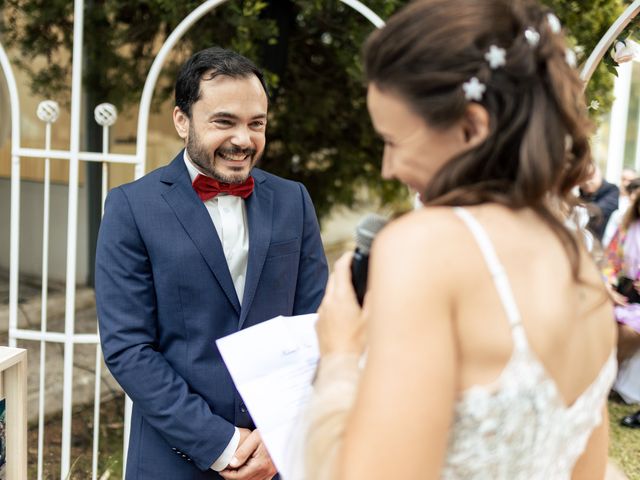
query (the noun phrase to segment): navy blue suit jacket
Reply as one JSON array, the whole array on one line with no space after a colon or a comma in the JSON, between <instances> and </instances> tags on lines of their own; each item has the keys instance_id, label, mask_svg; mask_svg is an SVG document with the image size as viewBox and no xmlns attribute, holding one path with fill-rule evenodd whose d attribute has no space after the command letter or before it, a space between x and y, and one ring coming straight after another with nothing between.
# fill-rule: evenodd
<instances>
[{"instance_id":1,"label":"navy blue suit jacket","mask_svg":"<svg viewBox=\"0 0 640 480\"><path fill-rule=\"evenodd\" d=\"M219 238L206 208L194 191L181 152L171 163L132 183L115 188L109 193L99 234L96 257L96 295L102 348L107 366L134 403L126 475L127 480L169 480L222 478L209 468L227 446L236 427L255 428L252 420L234 386L215 344L216 339L279 315L297 315L316 311L323 295L327 277L327 267L315 212L306 189L300 184L254 169L255 191L246 201L249 239L248 265L243 304L239 303Z\"/></svg>"}]
</instances>

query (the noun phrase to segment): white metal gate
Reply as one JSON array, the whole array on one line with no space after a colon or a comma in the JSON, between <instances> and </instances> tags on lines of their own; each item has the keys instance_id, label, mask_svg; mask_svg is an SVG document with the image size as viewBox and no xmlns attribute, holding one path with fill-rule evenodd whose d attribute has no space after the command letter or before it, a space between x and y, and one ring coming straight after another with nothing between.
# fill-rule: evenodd
<instances>
[{"instance_id":1,"label":"white metal gate","mask_svg":"<svg viewBox=\"0 0 640 480\"><path fill-rule=\"evenodd\" d=\"M9 345L15 347L18 340L40 341L40 360L38 460L38 480L42 479L43 469L44 409L45 401L44 388L46 343L64 344L64 370L63 393L61 468L61 479L67 478L70 468L71 427L74 347L77 344L96 344L95 373L92 476L93 480L97 479L99 425L100 389L102 358L96 324L96 334L79 334L75 332L76 252L78 216L78 181L80 161L101 163L103 167L102 186L103 204L107 192L109 164L131 164L135 166L134 179L141 177L145 171L148 121L153 92L166 58L176 44L193 24L209 12L228 0L207 0L185 17L163 44L151 67L144 86L139 107L135 156L109 153L109 127L116 122L117 112L111 104L101 104L94 110L95 119L103 128L103 151L99 153L80 151L80 129L81 117L83 24L84 0L74 0L74 37L72 57L72 78L70 143L69 150L51 150L51 130L58 117L59 108L56 102L47 99L38 106L38 117L45 125L45 148L22 148L20 132L20 104L17 86L11 65L2 45L0 43L0 65L7 81L11 110L11 213L10 238ZM42 302L40 330L21 329L18 325L18 296L20 228L20 158L38 158L44 161L44 203L42 251ZM66 284L64 333L47 331L47 300L50 194L50 159L68 160L69 164ZM385 24L383 20L358 0L339 0L367 18L377 28ZM125 402L124 463L128 443L131 403L128 397Z\"/></svg>"}]
</instances>

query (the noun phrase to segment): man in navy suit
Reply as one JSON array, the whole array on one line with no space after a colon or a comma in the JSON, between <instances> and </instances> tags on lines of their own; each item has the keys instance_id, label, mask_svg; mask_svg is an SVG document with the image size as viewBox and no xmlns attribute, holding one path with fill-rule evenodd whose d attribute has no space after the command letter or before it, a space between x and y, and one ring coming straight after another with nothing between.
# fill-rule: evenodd
<instances>
[{"instance_id":1,"label":"man in navy suit","mask_svg":"<svg viewBox=\"0 0 640 480\"><path fill-rule=\"evenodd\" d=\"M280 178L253 167L264 151L268 98L262 73L245 57L217 47L196 53L183 65L176 82L176 106L173 113L174 126L187 147L169 164L134 182L111 190L107 199L96 253L96 294L102 347L108 367L133 402L126 480L196 479L259 480L272 478L277 472L215 346L216 339L279 315L294 315L315 312L323 295L328 272L314 209L306 189L298 183ZM254 452L241 466L233 456L240 445Z\"/></svg>"}]
</instances>

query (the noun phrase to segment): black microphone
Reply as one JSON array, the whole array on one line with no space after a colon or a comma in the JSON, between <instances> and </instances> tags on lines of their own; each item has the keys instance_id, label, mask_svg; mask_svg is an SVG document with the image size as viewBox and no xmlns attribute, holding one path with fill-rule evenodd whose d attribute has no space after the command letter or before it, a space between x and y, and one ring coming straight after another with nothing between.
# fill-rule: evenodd
<instances>
[{"instance_id":1,"label":"black microphone","mask_svg":"<svg viewBox=\"0 0 640 480\"><path fill-rule=\"evenodd\" d=\"M367 287L369 254L374 237L387 223L387 219L377 214L369 214L361 220L356 229L356 247L351 265L352 282L354 287L359 304L362 306Z\"/></svg>"}]
</instances>

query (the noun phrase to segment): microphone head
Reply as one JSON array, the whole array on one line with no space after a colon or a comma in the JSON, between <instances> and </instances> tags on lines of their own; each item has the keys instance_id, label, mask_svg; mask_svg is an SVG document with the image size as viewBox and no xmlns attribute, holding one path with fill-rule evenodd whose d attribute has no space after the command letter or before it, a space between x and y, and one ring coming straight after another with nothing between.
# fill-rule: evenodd
<instances>
[{"instance_id":1,"label":"microphone head","mask_svg":"<svg viewBox=\"0 0 640 480\"><path fill-rule=\"evenodd\" d=\"M376 214L369 214L361 220L356 229L356 248L362 253L367 254L370 250L375 235L384 227L388 220L383 216Z\"/></svg>"}]
</instances>

